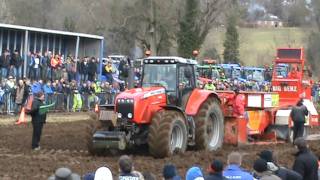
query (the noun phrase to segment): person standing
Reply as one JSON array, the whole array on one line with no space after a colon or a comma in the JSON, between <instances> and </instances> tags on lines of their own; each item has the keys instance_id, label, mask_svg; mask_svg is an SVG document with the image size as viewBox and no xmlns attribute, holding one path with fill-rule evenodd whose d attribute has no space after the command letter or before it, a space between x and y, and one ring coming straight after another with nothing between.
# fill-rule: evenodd
<instances>
[{"instance_id":1,"label":"person standing","mask_svg":"<svg viewBox=\"0 0 320 180\"><path fill-rule=\"evenodd\" d=\"M21 55L20 55L18 50L15 50L14 52L11 61L12 59L12 63L14 66L14 75L17 80L21 78L22 76L21 77L22 73L22 67L23 61L21 57Z\"/></svg>"},{"instance_id":2,"label":"person standing","mask_svg":"<svg viewBox=\"0 0 320 180\"><path fill-rule=\"evenodd\" d=\"M42 114L41 112L40 114L40 106L42 106L45 99L44 93L41 91L37 93L36 92L35 97L32 103L32 107L30 111L30 113L32 120L33 131L32 140L32 149L35 150L40 150L40 146L39 144L42 132L43 125L45 124L46 120L46 113Z\"/></svg>"},{"instance_id":3,"label":"person standing","mask_svg":"<svg viewBox=\"0 0 320 180\"><path fill-rule=\"evenodd\" d=\"M305 105L303 105L303 99L300 99L296 106L292 107L292 109L290 115L292 119L293 123L293 141L298 138L303 136L304 132L305 116L309 115L308 114L308 111Z\"/></svg>"},{"instance_id":4,"label":"person standing","mask_svg":"<svg viewBox=\"0 0 320 180\"><path fill-rule=\"evenodd\" d=\"M1 68L2 74L2 78L8 78L9 74L10 66L10 54L8 50L5 50L0 58Z\"/></svg>"},{"instance_id":5,"label":"person standing","mask_svg":"<svg viewBox=\"0 0 320 180\"><path fill-rule=\"evenodd\" d=\"M88 77L88 65L87 58L84 58L80 63L79 67L80 81L81 83L82 81L82 83L87 81Z\"/></svg>"},{"instance_id":6,"label":"person standing","mask_svg":"<svg viewBox=\"0 0 320 180\"><path fill-rule=\"evenodd\" d=\"M25 96L24 98L26 89L25 84L23 81L24 80L19 80L18 83L16 90L16 98L15 96L16 109L15 113L19 113L23 104L24 104L26 98Z\"/></svg>"},{"instance_id":7,"label":"person standing","mask_svg":"<svg viewBox=\"0 0 320 180\"><path fill-rule=\"evenodd\" d=\"M92 82L96 80L95 79L96 71L97 71L95 61L96 61L94 57L92 57L88 64L88 80Z\"/></svg>"},{"instance_id":8,"label":"person standing","mask_svg":"<svg viewBox=\"0 0 320 180\"><path fill-rule=\"evenodd\" d=\"M40 62L41 66L41 70L40 75L41 79L45 81L49 78L47 76L48 72L47 74L48 70L48 66L50 63L49 64L50 58L48 55L48 51L47 53L46 51L43 57L42 56Z\"/></svg>"},{"instance_id":9,"label":"person standing","mask_svg":"<svg viewBox=\"0 0 320 180\"><path fill-rule=\"evenodd\" d=\"M234 95L233 111L233 115L237 117L245 117L246 119L245 103L245 96L242 94L240 94L240 90L237 86L234 90L235 96Z\"/></svg>"},{"instance_id":10,"label":"person standing","mask_svg":"<svg viewBox=\"0 0 320 180\"><path fill-rule=\"evenodd\" d=\"M295 147L299 150L298 151L295 155L295 160L292 169L298 173L303 177L303 180L318 180L318 167L319 169L318 161L317 157L309 150L306 140L305 141L302 137L298 137L294 142Z\"/></svg>"}]
</instances>

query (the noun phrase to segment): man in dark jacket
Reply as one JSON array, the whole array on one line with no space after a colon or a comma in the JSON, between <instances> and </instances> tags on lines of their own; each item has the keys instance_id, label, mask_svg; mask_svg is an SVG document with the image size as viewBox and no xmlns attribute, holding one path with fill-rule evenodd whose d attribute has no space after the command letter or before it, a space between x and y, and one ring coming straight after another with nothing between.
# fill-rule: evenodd
<instances>
[{"instance_id":1,"label":"man in dark jacket","mask_svg":"<svg viewBox=\"0 0 320 180\"><path fill-rule=\"evenodd\" d=\"M7 78L9 76L10 64L10 54L8 50L5 50L1 56L0 58L1 68L2 74L2 78Z\"/></svg>"},{"instance_id":2,"label":"man in dark jacket","mask_svg":"<svg viewBox=\"0 0 320 180\"><path fill-rule=\"evenodd\" d=\"M95 77L97 69L96 66L96 62L94 61L96 61L94 57L92 58L91 59L88 64L88 80L92 82L95 81Z\"/></svg>"},{"instance_id":3,"label":"man in dark jacket","mask_svg":"<svg viewBox=\"0 0 320 180\"><path fill-rule=\"evenodd\" d=\"M268 170L272 171L272 172L283 180L302 180L302 176L298 173L292 170L284 168L285 167L280 167L275 163L274 162L273 154L272 151L267 150L263 150L258 154L260 157L260 158L265 160L266 162L267 160Z\"/></svg>"},{"instance_id":4,"label":"man in dark jacket","mask_svg":"<svg viewBox=\"0 0 320 180\"><path fill-rule=\"evenodd\" d=\"M22 68L23 61L20 55L18 50L15 50L13 54L11 59L11 63L9 64L11 64L14 71L14 75L16 79L20 79L21 78Z\"/></svg>"},{"instance_id":5,"label":"man in dark jacket","mask_svg":"<svg viewBox=\"0 0 320 180\"><path fill-rule=\"evenodd\" d=\"M293 129L293 142L296 138L301 137L302 137L304 133L304 129L305 117L306 116L308 115L308 111L306 107L306 106L303 105L303 99L301 99L297 104L297 105L292 108L291 113L290 115L294 124Z\"/></svg>"},{"instance_id":6,"label":"man in dark jacket","mask_svg":"<svg viewBox=\"0 0 320 180\"><path fill-rule=\"evenodd\" d=\"M293 166L293 170L299 173L303 178L303 180L318 180L318 163L317 158L308 148L307 142L302 138L300 137L301 138L297 138L294 142L295 147L299 150L298 151L295 155L295 161Z\"/></svg>"},{"instance_id":7,"label":"man in dark jacket","mask_svg":"<svg viewBox=\"0 0 320 180\"><path fill-rule=\"evenodd\" d=\"M83 82L87 81L88 77L88 65L87 58L84 58L80 63L79 67L79 71L80 77L81 82Z\"/></svg>"},{"instance_id":8,"label":"man in dark jacket","mask_svg":"<svg viewBox=\"0 0 320 180\"><path fill-rule=\"evenodd\" d=\"M46 121L46 113L42 114L41 112L40 114L40 106L42 106L45 99L44 93L42 91L37 93L36 92L34 99L32 103L32 107L30 113L30 114L32 118L33 133L32 140L32 149L35 150L40 150L39 142L40 142L41 135L43 126Z\"/></svg>"},{"instance_id":9,"label":"man in dark jacket","mask_svg":"<svg viewBox=\"0 0 320 180\"><path fill-rule=\"evenodd\" d=\"M205 177L205 180L228 180L222 175L223 169L223 164L222 162L218 160L214 160L211 164L208 169L209 173L208 176Z\"/></svg>"}]
</instances>

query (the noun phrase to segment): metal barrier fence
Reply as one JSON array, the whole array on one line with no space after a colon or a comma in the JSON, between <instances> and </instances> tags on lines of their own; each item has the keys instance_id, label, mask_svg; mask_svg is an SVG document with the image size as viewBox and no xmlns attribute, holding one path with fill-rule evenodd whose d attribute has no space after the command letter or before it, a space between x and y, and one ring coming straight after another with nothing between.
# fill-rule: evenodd
<instances>
[{"instance_id":1,"label":"metal barrier fence","mask_svg":"<svg viewBox=\"0 0 320 180\"><path fill-rule=\"evenodd\" d=\"M59 93L49 94L45 94L45 104L50 104L54 102L55 102L55 106L54 107L50 109L50 111L55 112L64 112L85 111L89 111L94 110L95 105L98 104L102 105L103 104L113 104L116 94L107 92L100 92L102 93L88 94L75 94L73 93L69 94ZM15 98L10 94L12 93L4 93L0 98L0 113L3 114L10 114L19 113L20 110L18 106L14 101Z\"/></svg>"}]
</instances>

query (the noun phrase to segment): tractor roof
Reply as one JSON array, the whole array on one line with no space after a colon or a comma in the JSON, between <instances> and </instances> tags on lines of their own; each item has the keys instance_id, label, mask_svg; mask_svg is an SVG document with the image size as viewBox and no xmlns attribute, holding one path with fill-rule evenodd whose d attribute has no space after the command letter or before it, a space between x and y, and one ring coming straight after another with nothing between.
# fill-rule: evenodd
<instances>
[{"instance_id":1,"label":"tractor roof","mask_svg":"<svg viewBox=\"0 0 320 180\"><path fill-rule=\"evenodd\" d=\"M178 63L183 64L189 64L196 65L197 63L197 61L196 60L181 58L183 57L167 56L150 56L152 57L145 58L144 61L145 64L167 64L165 63L172 64Z\"/></svg>"}]
</instances>

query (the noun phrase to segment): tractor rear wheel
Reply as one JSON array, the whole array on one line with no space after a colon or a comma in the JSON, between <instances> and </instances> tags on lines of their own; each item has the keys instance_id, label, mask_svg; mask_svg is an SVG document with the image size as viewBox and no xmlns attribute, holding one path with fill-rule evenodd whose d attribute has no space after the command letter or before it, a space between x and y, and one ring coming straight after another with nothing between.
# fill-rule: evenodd
<instances>
[{"instance_id":1,"label":"tractor rear wheel","mask_svg":"<svg viewBox=\"0 0 320 180\"><path fill-rule=\"evenodd\" d=\"M152 119L151 125L149 127L148 142L149 150L150 154L157 158L161 158L172 155L175 153L181 153L185 152L187 145L187 130L184 116L180 112L163 110L156 113Z\"/></svg>"},{"instance_id":2,"label":"tractor rear wheel","mask_svg":"<svg viewBox=\"0 0 320 180\"><path fill-rule=\"evenodd\" d=\"M211 150L215 150L221 147L223 143L224 135L224 119L220 104L217 99L209 97L201 106L195 118L196 129L195 130L195 136L196 148L199 149Z\"/></svg>"}]
</instances>

